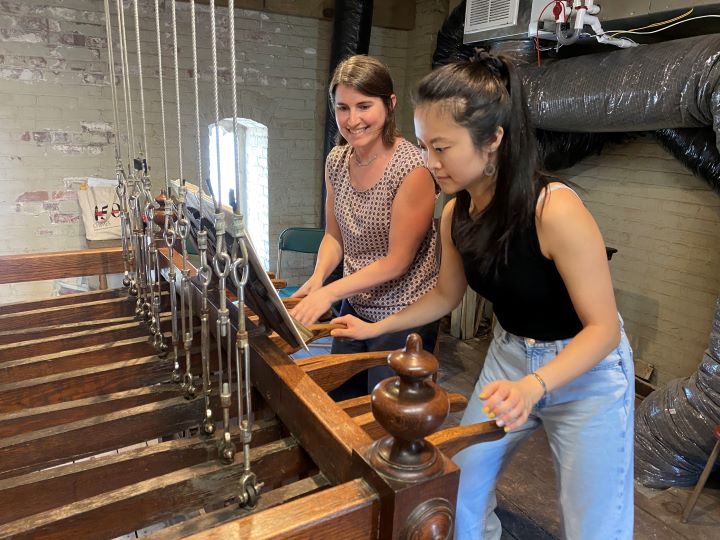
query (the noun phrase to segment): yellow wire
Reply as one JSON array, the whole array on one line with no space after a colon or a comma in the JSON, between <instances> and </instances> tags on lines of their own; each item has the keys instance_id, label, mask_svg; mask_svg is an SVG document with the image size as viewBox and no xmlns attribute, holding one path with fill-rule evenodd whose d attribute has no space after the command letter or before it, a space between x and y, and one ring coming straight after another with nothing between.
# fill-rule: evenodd
<instances>
[{"instance_id":1,"label":"yellow wire","mask_svg":"<svg viewBox=\"0 0 720 540\"><path fill-rule=\"evenodd\" d=\"M617 31L613 33L610 37L614 37L619 34L625 33L629 33L659 26L672 23L684 18L690 15L694 10L694 8L690 8L686 13L682 14L670 19L650 24L646 26L641 27L623 31Z\"/></svg>"}]
</instances>

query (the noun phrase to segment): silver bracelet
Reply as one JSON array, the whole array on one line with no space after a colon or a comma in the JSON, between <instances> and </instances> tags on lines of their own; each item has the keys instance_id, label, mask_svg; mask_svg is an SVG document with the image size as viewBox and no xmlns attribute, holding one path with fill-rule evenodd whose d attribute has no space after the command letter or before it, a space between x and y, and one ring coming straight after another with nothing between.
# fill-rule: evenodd
<instances>
[{"instance_id":1,"label":"silver bracelet","mask_svg":"<svg viewBox=\"0 0 720 540\"><path fill-rule=\"evenodd\" d=\"M540 375L536 372L532 372L531 375L534 376L541 385L543 389L543 394L542 398L546 397L548 393L547 385Z\"/></svg>"}]
</instances>

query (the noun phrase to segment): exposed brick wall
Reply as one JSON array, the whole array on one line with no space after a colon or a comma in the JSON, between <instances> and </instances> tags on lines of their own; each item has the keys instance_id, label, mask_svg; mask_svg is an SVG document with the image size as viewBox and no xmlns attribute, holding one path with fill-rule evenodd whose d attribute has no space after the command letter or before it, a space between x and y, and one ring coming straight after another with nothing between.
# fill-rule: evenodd
<instances>
[{"instance_id":1,"label":"exposed brick wall","mask_svg":"<svg viewBox=\"0 0 720 540\"><path fill-rule=\"evenodd\" d=\"M37 0L1 0L0 9L0 226L5 233L0 240L0 254L83 248L85 243L76 196L77 180L89 176L114 177L114 132L102 1L60 0L51 4ZM274 268L276 238L288 226L315 226L319 221L324 116L327 110L326 87L332 26L331 22L236 9L238 115L268 125L269 207L269 236L271 264ZM140 16L149 163L155 191L164 185L164 172L156 43L152 0L140 0ZM189 6L178 2L178 29L182 115L183 174L190 181L197 181ZM417 51L409 49L410 32L373 28L370 50L393 69L401 105L402 127L412 135L411 112L406 98L406 69L419 61ZM169 178L178 176L178 144L169 3L162 3L161 24ZM207 126L214 122L208 7L198 6L202 154L203 169L208 172ZM231 117L227 10L217 8L221 119ZM126 9L136 141L141 140L140 107L132 9ZM0 291L4 301L27 295L28 288L6 287ZM126 157L128 143L121 104L121 153ZM299 280L309 271L311 260L306 258L290 279ZM116 73L120 74L119 46L115 43ZM418 27L425 23L419 12Z\"/></svg>"},{"instance_id":2,"label":"exposed brick wall","mask_svg":"<svg viewBox=\"0 0 720 540\"><path fill-rule=\"evenodd\" d=\"M695 371L707 346L715 303L720 290L720 197L711 191L706 182L694 176L651 139L642 139L627 145L609 148L600 156L593 156L561 174L585 189L579 193L597 220L607 244L618 249L610 264L617 300L636 358L656 366L653 382L663 384L673 378L686 376Z\"/></svg>"}]
</instances>

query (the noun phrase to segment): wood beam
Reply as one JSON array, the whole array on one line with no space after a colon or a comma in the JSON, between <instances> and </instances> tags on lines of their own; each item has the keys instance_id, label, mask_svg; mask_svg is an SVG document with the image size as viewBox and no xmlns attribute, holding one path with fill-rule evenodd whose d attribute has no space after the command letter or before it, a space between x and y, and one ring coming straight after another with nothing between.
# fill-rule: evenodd
<instances>
[{"instance_id":1,"label":"wood beam","mask_svg":"<svg viewBox=\"0 0 720 540\"><path fill-rule=\"evenodd\" d=\"M244 471L242 455L238 454L232 466L213 461L196 465L100 494L96 496L14 521L0 527L0 537L12 537L16 539L31 539L38 538L62 540L69 538L93 538L102 530L103 537L112 538L173 517L199 510L209 504L219 504L237 495L239 481ZM284 475L291 476L301 474L312 466L306 455L293 439L288 438L251 450L252 469L270 490L281 483Z\"/></svg>"},{"instance_id":2,"label":"wood beam","mask_svg":"<svg viewBox=\"0 0 720 540\"><path fill-rule=\"evenodd\" d=\"M12 343L0 344L0 368L2 363L23 358L34 357L55 352L91 347L139 337L151 338L148 326L138 321L133 321L120 324L113 324L97 329L76 331L74 326L67 327L67 333L29 340L20 340ZM171 330L171 318L169 314L160 316L160 331L167 332Z\"/></svg>"},{"instance_id":3,"label":"wood beam","mask_svg":"<svg viewBox=\"0 0 720 540\"><path fill-rule=\"evenodd\" d=\"M28 408L38 407L136 388L153 385L169 380L172 367L168 359L161 359L156 356L148 356L60 374L7 384L0 385L0 414L13 412Z\"/></svg>"},{"instance_id":4,"label":"wood beam","mask_svg":"<svg viewBox=\"0 0 720 540\"><path fill-rule=\"evenodd\" d=\"M268 510L263 511L249 516L191 536L192 540L244 540L257 537L260 532L263 538L334 538L346 540L368 540L378 538L378 525L380 506L378 495L363 479L356 479Z\"/></svg>"},{"instance_id":5,"label":"wood beam","mask_svg":"<svg viewBox=\"0 0 720 540\"><path fill-rule=\"evenodd\" d=\"M122 248L105 248L101 249L59 252L38 253L15 255L0 256L0 284L18 283L45 280L124 272Z\"/></svg>"},{"instance_id":6,"label":"wood beam","mask_svg":"<svg viewBox=\"0 0 720 540\"><path fill-rule=\"evenodd\" d=\"M217 458L217 444L214 438L192 437L163 442L58 467L11 478L0 481L0 506L3 510L1 523L8 523L22 518L83 500L110 491ZM251 447L258 447L282 438L282 426L275 420L257 421L253 427ZM236 431L233 435L233 442L240 445L240 434Z\"/></svg>"},{"instance_id":7,"label":"wood beam","mask_svg":"<svg viewBox=\"0 0 720 540\"><path fill-rule=\"evenodd\" d=\"M337 388L354 375L372 367L387 365L387 358L391 351L381 351L350 354L322 355L300 360L297 363L321 388L327 392Z\"/></svg>"},{"instance_id":8,"label":"wood beam","mask_svg":"<svg viewBox=\"0 0 720 540\"><path fill-rule=\"evenodd\" d=\"M106 289L100 290L70 294L34 301L20 302L0 305L0 315L25 311L61 306L121 297L127 297L127 292L122 289Z\"/></svg>"},{"instance_id":9,"label":"wood beam","mask_svg":"<svg viewBox=\"0 0 720 540\"><path fill-rule=\"evenodd\" d=\"M158 385L102 395L40 407L26 409L12 413L0 415L0 439L52 427L138 406L143 404L160 401L178 396L177 384L171 383Z\"/></svg>"},{"instance_id":10,"label":"wood beam","mask_svg":"<svg viewBox=\"0 0 720 540\"><path fill-rule=\"evenodd\" d=\"M15 476L43 468L150 440L172 435L199 424L204 416L204 404L201 398L189 403L181 396L159 402L144 404L138 406L7 438L0 442L0 477Z\"/></svg>"},{"instance_id":11,"label":"wood beam","mask_svg":"<svg viewBox=\"0 0 720 540\"><path fill-rule=\"evenodd\" d=\"M263 491L262 495L254 509L241 508L234 505L188 520L153 533L153 540L175 540L179 538L183 538L212 529L224 523L236 520L254 513L260 512L309 494L314 493L328 486L329 482L321 473L269 491Z\"/></svg>"}]
</instances>

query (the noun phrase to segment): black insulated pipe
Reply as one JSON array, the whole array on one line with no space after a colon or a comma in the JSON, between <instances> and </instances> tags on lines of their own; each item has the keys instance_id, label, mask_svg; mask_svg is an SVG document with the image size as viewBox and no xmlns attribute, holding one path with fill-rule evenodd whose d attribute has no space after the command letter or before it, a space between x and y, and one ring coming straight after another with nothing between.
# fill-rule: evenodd
<instances>
[{"instance_id":1,"label":"black insulated pipe","mask_svg":"<svg viewBox=\"0 0 720 540\"><path fill-rule=\"evenodd\" d=\"M356 54L367 54L369 50L373 11L373 0L336 0L331 44L328 82L329 82L338 64L347 57ZM329 106L326 115L324 144L323 163L335 144L335 137L337 129L333 110ZM323 167L321 206L321 227L325 228L325 207L326 191Z\"/></svg>"},{"instance_id":2,"label":"black insulated pipe","mask_svg":"<svg viewBox=\"0 0 720 540\"><path fill-rule=\"evenodd\" d=\"M533 39L517 46L499 41L476 44L499 53L509 53L519 68L524 82L533 121L538 131L540 153L544 167L551 170L572 165L591 153L599 153L605 144L623 142L631 138L633 132L654 132L660 143L693 172L703 177L716 192L720 193L720 46L720 34L710 34L640 46L633 48L580 56L546 63L540 68L527 63L529 48L535 44ZM438 35L432 67L467 58L472 54L473 46L463 44L465 2L461 2L446 20Z\"/></svg>"}]
</instances>

